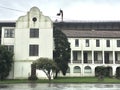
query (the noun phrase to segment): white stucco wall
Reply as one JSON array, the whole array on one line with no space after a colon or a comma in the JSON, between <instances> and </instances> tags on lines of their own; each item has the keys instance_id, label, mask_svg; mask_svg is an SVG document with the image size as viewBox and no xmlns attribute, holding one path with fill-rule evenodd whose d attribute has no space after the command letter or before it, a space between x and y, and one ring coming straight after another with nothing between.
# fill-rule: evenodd
<instances>
[{"instance_id":1,"label":"white stucco wall","mask_svg":"<svg viewBox=\"0 0 120 90\"><path fill-rule=\"evenodd\" d=\"M116 40L120 40L120 38L70 38L68 39L71 44L72 51L73 50L89 50L87 51L91 50L89 51L94 50L99 51L103 50L108 51L113 51L111 50L119 51L120 49L120 47L117 47L117 43ZM79 39L79 47L75 47L75 39ZM88 39L89 39L89 47L86 47L85 44L85 40ZM96 47L96 40L100 40L100 47ZM106 40L110 40L110 47L106 47Z\"/></svg>"},{"instance_id":2,"label":"white stucco wall","mask_svg":"<svg viewBox=\"0 0 120 90\"><path fill-rule=\"evenodd\" d=\"M120 51L120 48L120 47L117 47L117 40L120 40L120 38L68 38L68 39L71 44L71 60L69 64L70 69L70 73L65 74L68 76L94 76L95 74L95 67L100 66L107 66L105 67L109 66L112 67L112 75L115 75L116 71L116 68L119 67L119 64L115 64L115 54L113 57L114 52L116 51ZM94 64L94 61L92 57L92 52L93 52L96 51L98 52L98 60L103 60L104 62L103 58L104 60L104 55L103 57L104 52L109 52L109 60L113 60L113 64L104 64L106 63L100 64ZM82 59L82 63L73 63L73 51L77 51L78 53L77 52L78 56L78 60L80 58ZM87 52L88 54L88 60L91 60L92 58L92 62L91 64L89 63L83 63L83 56L82 54L83 52ZM81 72L79 73L74 73L74 68L75 66L79 66L81 68ZM90 66L91 68L91 73L85 73L85 72L84 68L87 66ZM75 47L75 39L78 39L79 41L79 46L77 47ZM86 47L85 44L85 40L88 39L89 39L89 47ZM100 47L96 47L96 40L100 40ZM106 47L106 40L110 40L110 47ZM119 54L120 52L118 54L118 60L119 58ZM81 53L79 53L80 51Z\"/></svg>"},{"instance_id":3,"label":"white stucco wall","mask_svg":"<svg viewBox=\"0 0 120 90\"><path fill-rule=\"evenodd\" d=\"M53 59L53 24L49 17L43 15L41 11L36 7L34 7L30 9L25 16L20 16L16 22L16 27L3 27L2 30L2 45L14 45L14 64L13 75L10 77L19 78L28 78L29 75L31 71L31 63L35 60L41 57L45 57L48 58ZM39 47L38 53L39 52L38 56L29 56L29 45L33 45L32 44L38 45ZM15 30L15 37L13 38L5 38L4 35L5 31L4 33L5 28L14 28ZM37 38L30 38L30 28L38 28L39 30L39 37ZM41 74L43 78L45 77L46 79L46 76ZM33 21L33 18L36 18L36 21Z\"/></svg>"},{"instance_id":4,"label":"white stucco wall","mask_svg":"<svg viewBox=\"0 0 120 90\"><path fill-rule=\"evenodd\" d=\"M29 73L32 71L30 71L31 69L31 63L35 60L41 57L46 57L52 59L53 57L53 29L52 22L49 17L44 16L40 10L36 7L32 7L34 8L31 8L29 12L28 11L27 15L20 17L19 18L16 23L16 27L15 31L16 29L15 38L15 68L14 73L15 71L14 77L16 78L25 77L27 78ZM34 44L39 45L39 49L38 53L39 52L38 56L29 56L29 45L31 45ZM38 28L39 30L39 38L30 38L30 28ZM33 18L36 18L37 19L34 23ZM16 72L21 71L18 73Z\"/></svg>"}]
</instances>

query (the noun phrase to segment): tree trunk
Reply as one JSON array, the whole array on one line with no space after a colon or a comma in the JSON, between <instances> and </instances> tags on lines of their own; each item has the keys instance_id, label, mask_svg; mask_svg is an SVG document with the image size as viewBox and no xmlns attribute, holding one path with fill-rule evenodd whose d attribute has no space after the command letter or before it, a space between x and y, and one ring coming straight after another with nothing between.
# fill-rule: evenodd
<instances>
[{"instance_id":1,"label":"tree trunk","mask_svg":"<svg viewBox=\"0 0 120 90\"><path fill-rule=\"evenodd\" d=\"M54 79L55 77L55 79L58 78L58 72L60 72L56 70L55 75Z\"/></svg>"},{"instance_id":2,"label":"tree trunk","mask_svg":"<svg viewBox=\"0 0 120 90\"><path fill-rule=\"evenodd\" d=\"M49 73L48 78L50 82L51 80L51 75Z\"/></svg>"}]
</instances>

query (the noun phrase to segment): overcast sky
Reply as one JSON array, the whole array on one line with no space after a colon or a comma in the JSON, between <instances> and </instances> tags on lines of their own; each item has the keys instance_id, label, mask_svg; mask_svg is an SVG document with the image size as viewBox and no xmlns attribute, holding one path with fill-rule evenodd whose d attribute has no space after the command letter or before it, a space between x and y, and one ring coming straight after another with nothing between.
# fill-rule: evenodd
<instances>
[{"instance_id":1,"label":"overcast sky","mask_svg":"<svg viewBox=\"0 0 120 90\"><path fill-rule=\"evenodd\" d=\"M120 21L120 0L0 0L0 20L17 20L18 17L21 16L25 15L30 9L31 7L36 6L41 10L43 14L50 17L53 21L60 18L60 17L55 15L59 12L60 8L63 10L64 14L64 20L67 21L75 20L80 21ZM20 10L22 11L9 10L11 9L15 9ZM9 9L6 9L7 8L11 8Z\"/></svg>"}]
</instances>

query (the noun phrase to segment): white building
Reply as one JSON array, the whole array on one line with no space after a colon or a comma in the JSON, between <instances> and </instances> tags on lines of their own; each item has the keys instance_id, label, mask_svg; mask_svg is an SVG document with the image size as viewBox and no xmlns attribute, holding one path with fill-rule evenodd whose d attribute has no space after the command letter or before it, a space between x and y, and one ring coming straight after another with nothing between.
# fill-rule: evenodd
<instances>
[{"instance_id":1,"label":"white building","mask_svg":"<svg viewBox=\"0 0 120 90\"><path fill-rule=\"evenodd\" d=\"M60 23L54 23L54 25L58 28L59 28L66 34L71 45L71 58L68 71L67 76L95 76L96 67L99 66L103 66L108 67L108 72L110 76L115 76L117 67L120 67L120 22L62 22Z\"/></svg>"},{"instance_id":2,"label":"white building","mask_svg":"<svg viewBox=\"0 0 120 90\"><path fill-rule=\"evenodd\" d=\"M34 8L31 8L27 15L19 17L17 21L16 22L16 26L14 27L2 27L2 34L1 43L2 45L6 45L8 48L9 49L14 51L14 64L13 68L11 72L10 78L28 78L29 74L30 76L31 69L31 65L33 61L41 57L46 57L52 59L53 57L53 24L49 17L43 15L41 11L36 7L32 7ZM41 77L45 77L45 74L41 75Z\"/></svg>"},{"instance_id":3,"label":"white building","mask_svg":"<svg viewBox=\"0 0 120 90\"><path fill-rule=\"evenodd\" d=\"M117 67L120 67L120 22L56 22L52 22L49 17L43 15L41 11L36 7L32 7L29 12L24 16L19 17L17 21L15 22L0 22L0 26L2 31L1 38L1 44L4 45L10 50L14 52L14 63L12 69L10 73L9 78L28 78L31 72L31 65L33 61L41 57L46 57L52 59L53 57L53 26L57 28L60 28L66 35L71 45L71 58L69 64L69 68L67 74L67 76L95 76L95 70L97 66L104 66L109 67L109 73L111 76L115 75L115 74ZM39 77L46 78L45 74L40 71Z\"/></svg>"}]
</instances>

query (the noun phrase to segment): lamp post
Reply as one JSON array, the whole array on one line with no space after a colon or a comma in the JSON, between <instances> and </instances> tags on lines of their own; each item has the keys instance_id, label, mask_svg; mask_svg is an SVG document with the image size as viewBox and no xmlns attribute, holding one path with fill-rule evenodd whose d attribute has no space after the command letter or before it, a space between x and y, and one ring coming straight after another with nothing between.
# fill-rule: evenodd
<instances>
[{"instance_id":1,"label":"lamp post","mask_svg":"<svg viewBox=\"0 0 120 90\"><path fill-rule=\"evenodd\" d=\"M60 9L59 13L57 13L57 16L61 16L61 22L63 22L63 10Z\"/></svg>"}]
</instances>

